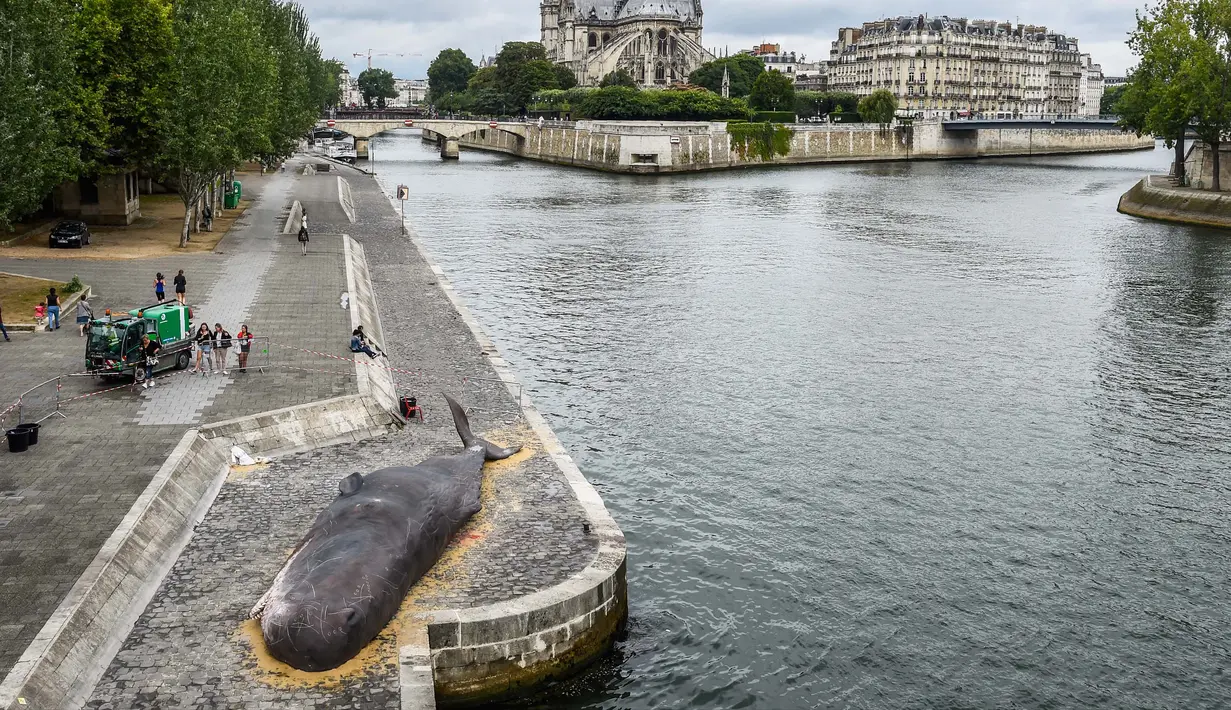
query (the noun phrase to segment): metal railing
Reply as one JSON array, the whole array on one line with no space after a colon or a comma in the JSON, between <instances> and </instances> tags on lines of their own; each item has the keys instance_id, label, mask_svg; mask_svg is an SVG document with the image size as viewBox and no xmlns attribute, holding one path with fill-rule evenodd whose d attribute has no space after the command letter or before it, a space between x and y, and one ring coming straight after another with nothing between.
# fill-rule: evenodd
<instances>
[{"instance_id":1,"label":"metal railing","mask_svg":"<svg viewBox=\"0 0 1231 710\"><path fill-rule=\"evenodd\" d=\"M33 423L40 423L54 416L68 418L61 410L63 402L62 395L63 377L58 376L42 383L20 394L17 400L0 414L0 420L7 428L10 420L15 417L14 425Z\"/></svg>"}]
</instances>

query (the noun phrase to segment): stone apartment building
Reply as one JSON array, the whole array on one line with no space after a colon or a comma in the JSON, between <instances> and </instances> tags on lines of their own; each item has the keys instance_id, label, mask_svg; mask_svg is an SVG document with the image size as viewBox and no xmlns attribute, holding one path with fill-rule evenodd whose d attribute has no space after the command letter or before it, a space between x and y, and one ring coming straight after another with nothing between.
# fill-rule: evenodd
<instances>
[{"instance_id":1,"label":"stone apartment building","mask_svg":"<svg viewBox=\"0 0 1231 710\"><path fill-rule=\"evenodd\" d=\"M1090 54L1082 54L1082 81L1080 87L1080 96L1081 114L1088 116L1099 116L1104 92L1104 78L1101 65L1093 62Z\"/></svg>"},{"instance_id":2,"label":"stone apartment building","mask_svg":"<svg viewBox=\"0 0 1231 710\"><path fill-rule=\"evenodd\" d=\"M580 86L597 86L605 75L620 68L626 69L642 87L662 87L678 81L686 81L693 70L715 57L701 45L702 19L701 0L541 0L541 39L549 60L571 68Z\"/></svg>"},{"instance_id":3,"label":"stone apartment building","mask_svg":"<svg viewBox=\"0 0 1231 710\"><path fill-rule=\"evenodd\" d=\"M1076 39L1048 31L1046 27L978 20L920 15L865 23L859 28L843 28L831 46L827 82L829 90L850 92L862 96L884 88L897 95L901 109L928 117L953 117L973 114L994 117L1026 117L1050 115L1077 115L1082 113L1083 62Z\"/></svg>"}]
</instances>

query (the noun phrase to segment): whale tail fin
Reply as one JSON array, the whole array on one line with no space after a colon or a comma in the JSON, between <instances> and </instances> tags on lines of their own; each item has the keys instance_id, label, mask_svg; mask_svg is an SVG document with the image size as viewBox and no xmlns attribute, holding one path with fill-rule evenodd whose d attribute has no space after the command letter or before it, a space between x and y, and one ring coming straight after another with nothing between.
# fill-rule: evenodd
<instances>
[{"instance_id":1,"label":"whale tail fin","mask_svg":"<svg viewBox=\"0 0 1231 710\"><path fill-rule=\"evenodd\" d=\"M444 395L452 412L456 428L466 448L479 447L483 449L486 461L496 461L506 459L520 451L521 446L506 448L499 447L476 436L471 430L467 416L463 407L451 397Z\"/></svg>"}]
</instances>

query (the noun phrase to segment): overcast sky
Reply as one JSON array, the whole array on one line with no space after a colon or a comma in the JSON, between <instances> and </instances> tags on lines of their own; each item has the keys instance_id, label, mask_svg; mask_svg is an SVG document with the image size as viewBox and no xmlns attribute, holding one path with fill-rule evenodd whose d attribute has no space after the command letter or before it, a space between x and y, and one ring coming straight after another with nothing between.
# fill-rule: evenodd
<instances>
[{"instance_id":1,"label":"overcast sky","mask_svg":"<svg viewBox=\"0 0 1231 710\"><path fill-rule=\"evenodd\" d=\"M1079 39L1082 51L1091 53L1107 75L1122 75L1135 61L1123 41L1135 24L1135 12L1146 0L1048 0L997 2L962 0L910 2L895 0L870 0L854 3L844 0L703 0L704 18L703 42L708 49L728 47L732 53L763 41L782 44L784 50L805 54L810 60L825 59L838 28L892 16L926 14L1040 24ZM442 48L460 48L475 60L495 53L503 42L539 40L539 0L298 0L308 11L314 32L320 37L324 55L344 60L356 74L366 66L366 51L401 53L409 56L373 56L373 65L392 70L400 78L423 78L429 64Z\"/></svg>"}]
</instances>

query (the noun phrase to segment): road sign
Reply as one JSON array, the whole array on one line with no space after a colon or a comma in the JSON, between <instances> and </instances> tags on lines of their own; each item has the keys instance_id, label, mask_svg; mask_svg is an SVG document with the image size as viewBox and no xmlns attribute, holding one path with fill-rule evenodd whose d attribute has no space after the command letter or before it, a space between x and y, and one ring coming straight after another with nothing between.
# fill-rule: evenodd
<instances>
[{"instance_id":1,"label":"road sign","mask_svg":"<svg viewBox=\"0 0 1231 710\"><path fill-rule=\"evenodd\" d=\"M336 122L332 119L330 119L326 121L326 125L330 128L334 127Z\"/></svg>"},{"instance_id":2,"label":"road sign","mask_svg":"<svg viewBox=\"0 0 1231 710\"><path fill-rule=\"evenodd\" d=\"M493 120L493 121L489 122L489 127L492 128L497 128L499 124L497 123L499 122Z\"/></svg>"},{"instance_id":3,"label":"road sign","mask_svg":"<svg viewBox=\"0 0 1231 710\"><path fill-rule=\"evenodd\" d=\"M412 119L405 119L404 123L406 127L413 127L414 123Z\"/></svg>"},{"instance_id":4,"label":"road sign","mask_svg":"<svg viewBox=\"0 0 1231 710\"><path fill-rule=\"evenodd\" d=\"M409 199L409 190L408 186L404 185L397 185L397 199L401 201L405 201Z\"/></svg>"}]
</instances>

